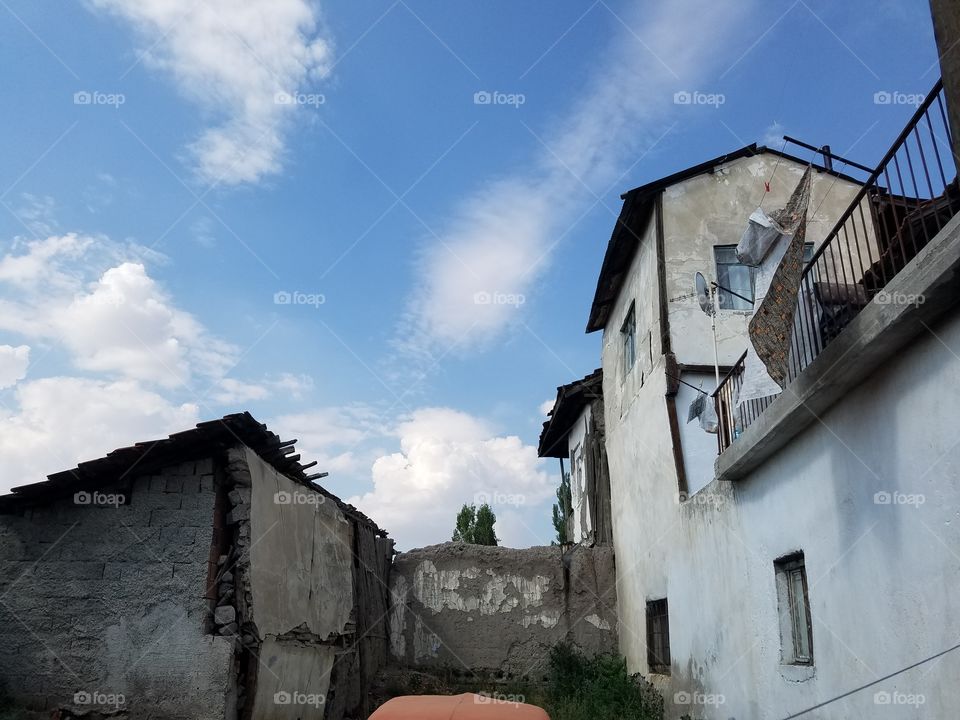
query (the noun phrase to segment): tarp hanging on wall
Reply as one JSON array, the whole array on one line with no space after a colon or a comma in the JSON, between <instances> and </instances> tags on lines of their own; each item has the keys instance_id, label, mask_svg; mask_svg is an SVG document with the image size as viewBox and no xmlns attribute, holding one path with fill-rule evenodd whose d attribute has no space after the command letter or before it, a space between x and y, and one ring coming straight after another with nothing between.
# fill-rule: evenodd
<instances>
[{"instance_id":1,"label":"tarp hanging on wall","mask_svg":"<svg viewBox=\"0 0 960 720\"><path fill-rule=\"evenodd\" d=\"M736 401L738 405L745 401L777 394L785 387L800 284L802 275L807 211L810 197L811 171L808 167L784 208L768 215L758 208L751 216L736 252L742 263L757 265L754 313L749 324L750 343L745 360L744 378Z\"/></svg>"}]
</instances>

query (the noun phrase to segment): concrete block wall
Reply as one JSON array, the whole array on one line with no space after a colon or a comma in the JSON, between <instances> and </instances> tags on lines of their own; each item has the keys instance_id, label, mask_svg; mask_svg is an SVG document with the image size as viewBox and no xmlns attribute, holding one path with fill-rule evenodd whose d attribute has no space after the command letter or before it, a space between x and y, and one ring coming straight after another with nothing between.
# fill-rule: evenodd
<instances>
[{"instance_id":1,"label":"concrete block wall","mask_svg":"<svg viewBox=\"0 0 960 720\"><path fill-rule=\"evenodd\" d=\"M212 719L225 717L232 690L233 641L210 633L208 588L216 497L213 459L186 462L84 495L64 497L18 515L0 515L0 690L18 705L46 714L61 706L78 711L108 712L116 709L130 717Z\"/></svg>"},{"instance_id":2,"label":"concrete block wall","mask_svg":"<svg viewBox=\"0 0 960 720\"><path fill-rule=\"evenodd\" d=\"M577 547L562 557L558 546L517 549L450 543L405 552L396 557L391 575L392 607L390 621L391 659L402 666L504 674L535 679L544 672L549 648L561 641L571 641L589 654L618 652L614 555L612 547Z\"/></svg>"}]
</instances>

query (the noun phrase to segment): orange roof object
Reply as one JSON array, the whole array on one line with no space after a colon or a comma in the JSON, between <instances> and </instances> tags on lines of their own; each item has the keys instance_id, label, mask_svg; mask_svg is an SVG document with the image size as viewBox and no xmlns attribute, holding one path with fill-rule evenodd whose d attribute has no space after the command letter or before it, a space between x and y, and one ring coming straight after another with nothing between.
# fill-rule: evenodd
<instances>
[{"instance_id":1,"label":"orange roof object","mask_svg":"<svg viewBox=\"0 0 960 720\"><path fill-rule=\"evenodd\" d=\"M427 695L417 696L403 696L392 699L383 705L372 714L369 720L550 720L546 712L541 708L524 703L514 702L468 693L454 696Z\"/></svg>"}]
</instances>

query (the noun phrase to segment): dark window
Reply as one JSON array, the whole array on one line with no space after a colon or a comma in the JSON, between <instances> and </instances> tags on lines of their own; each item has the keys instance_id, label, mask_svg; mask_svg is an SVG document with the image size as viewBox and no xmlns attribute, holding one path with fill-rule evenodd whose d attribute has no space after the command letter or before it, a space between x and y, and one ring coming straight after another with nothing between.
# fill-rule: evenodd
<instances>
[{"instance_id":1,"label":"dark window","mask_svg":"<svg viewBox=\"0 0 960 720\"><path fill-rule=\"evenodd\" d=\"M668 604L666 598L648 602L646 608L647 648L649 672L654 673L669 675L671 667L668 613Z\"/></svg>"},{"instance_id":2,"label":"dark window","mask_svg":"<svg viewBox=\"0 0 960 720\"><path fill-rule=\"evenodd\" d=\"M717 277L717 284L743 296L742 298L722 290L718 290L719 309L746 310L754 309L752 303L744 298L754 299L755 287L756 267L742 264L737 258L735 245L714 246ZM804 250L804 264L808 263L812 257L814 248L813 243L806 243Z\"/></svg>"},{"instance_id":3,"label":"dark window","mask_svg":"<svg viewBox=\"0 0 960 720\"><path fill-rule=\"evenodd\" d=\"M776 560L775 566L781 639L781 657L784 664L813 665L812 623L809 603L807 581L803 552Z\"/></svg>"},{"instance_id":4,"label":"dark window","mask_svg":"<svg viewBox=\"0 0 960 720\"><path fill-rule=\"evenodd\" d=\"M632 368L636 360L636 328L635 305L631 304L630 308L621 330L621 335L623 346L623 352L624 372L625 376Z\"/></svg>"}]
</instances>

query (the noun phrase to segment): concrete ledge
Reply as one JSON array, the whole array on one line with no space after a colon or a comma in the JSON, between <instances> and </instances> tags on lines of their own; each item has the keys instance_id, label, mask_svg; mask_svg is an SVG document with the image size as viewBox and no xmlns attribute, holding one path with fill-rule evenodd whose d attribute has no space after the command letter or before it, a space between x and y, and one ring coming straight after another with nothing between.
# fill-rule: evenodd
<instances>
[{"instance_id":1,"label":"concrete ledge","mask_svg":"<svg viewBox=\"0 0 960 720\"><path fill-rule=\"evenodd\" d=\"M905 346L960 300L960 215L958 215L886 286L887 295L895 298L910 295L923 297L922 304L880 304L874 299L742 434L739 438L718 457L715 464L716 478L720 480L740 480L781 448L858 385L868 379L882 363L891 359Z\"/></svg>"}]
</instances>

